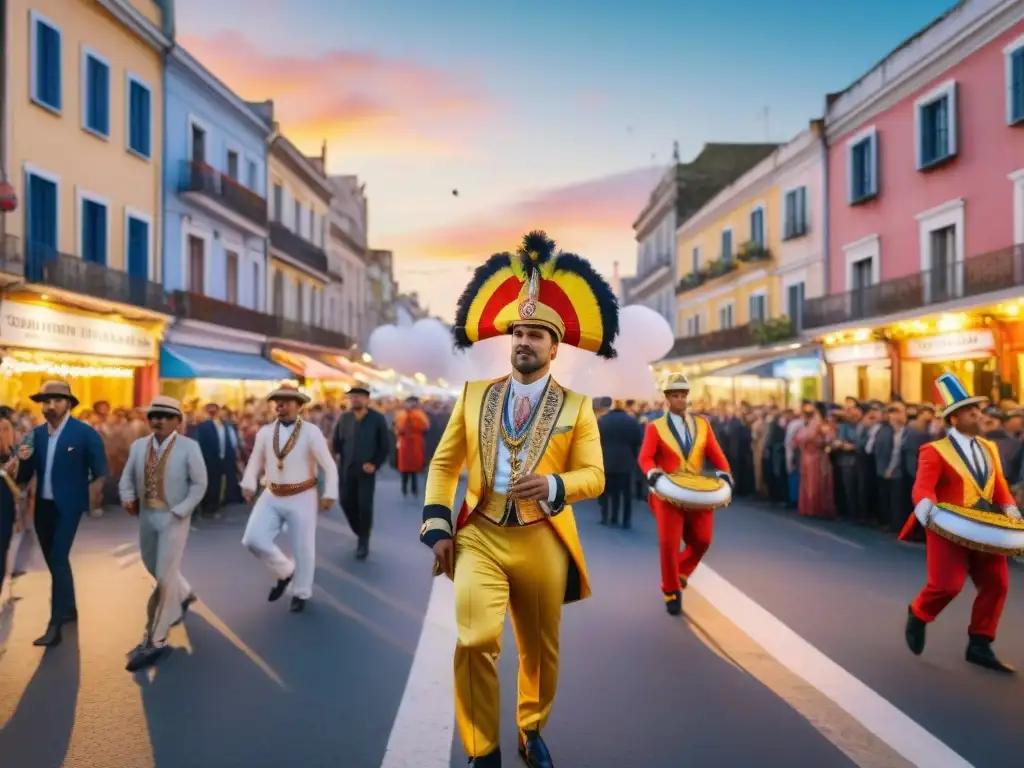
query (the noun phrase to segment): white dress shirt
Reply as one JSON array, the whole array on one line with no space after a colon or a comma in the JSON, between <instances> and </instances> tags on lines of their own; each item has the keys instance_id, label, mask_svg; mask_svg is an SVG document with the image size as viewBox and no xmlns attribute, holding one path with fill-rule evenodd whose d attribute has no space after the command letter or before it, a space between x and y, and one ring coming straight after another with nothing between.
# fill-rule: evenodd
<instances>
[{"instance_id":1,"label":"white dress shirt","mask_svg":"<svg viewBox=\"0 0 1024 768\"><path fill-rule=\"evenodd\" d=\"M323 471L325 477L323 499L336 500L338 496L338 482L337 467L323 434L314 424L304 421L296 443L283 462L283 468L279 469L277 456L274 449L274 433L277 421L264 425L257 434L253 451L245 470L241 484L243 490L255 493L261 474L265 474L267 484L294 485L317 477L317 468ZM279 447L283 449L295 429L295 423L288 425L280 424Z\"/></svg>"},{"instance_id":2,"label":"white dress shirt","mask_svg":"<svg viewBox=\"0 0 1024 768\"><path fill-rule=\"evenodd\" d=\"M692 434L686 421L682 416L669 412L669 419L687 450L691 449L695 438L695 434Z\"/></svg>"},{"instance_id":3,"label":"white dress shirt","mask_svg":"<svg viewBox=\"0 0 1024 768\"><path fill-rule=\"evenodd\" d=\"M506 413L510 422L514 424L515 403L520 396L527 397L533 414L550 377L549 373L540 379L529 384L522 384L512 377L510 389L506 405ZM493 492L507 495L510 477L509 449L505 446L504 441L499 439ZM547 502L554 503L557 492L557 485L554 476L547 476L549 490ZM524 460L529 444L524 444L519 453L519 458Z\"/></svg>"},{"instance_id":4,"label":"white dress shirt","mask_svg":"<svg viewBox=\"0 0 1024 768\"><path fill-rule=\"evenodd\" d=\"M157 439L156 435L151 436L151 442L155 456L159 460L168 447L173 441L176 435L172 434L166 437L162 442Z\"/></svg>"},{"instance_id":5,"label":"white dress shirt","mask_svg":"<svg viewBox=\"0 0 1024 768\"><path fill-rule=\"evenodd\" d=\"M43 486L40 497L45 500L53 501L52 469L56 452L56 447L63 430L68 421L70 414L66 414L64 418L55 430L50 431L47 447L47 451L45 459L45 470Z\"/></svg>"},{"instance_id":6,"label":"white dress shirt","mask_svg":"<svg viewBox=\"0 0 1024 768\"><path fill-rule=\"evenodd\" d=\"M226 452L226 428L222 421L215 419L213 423L217 432L219 448L219 458L225 458Z\"/></svg>"},{"instance_id":7,"label":"white dress shirt","mask_svg":"<svg viewBox=\"0 0 1024 768\"><path fill-rule=\"evenodd\" d=\"M983 478L987 479L989 472L988 461L985 449L974 439L963 434L951 427L948 432L948 436L955 442L967 459L969 468L976 472Z\"/></svg>"}]
</instances>

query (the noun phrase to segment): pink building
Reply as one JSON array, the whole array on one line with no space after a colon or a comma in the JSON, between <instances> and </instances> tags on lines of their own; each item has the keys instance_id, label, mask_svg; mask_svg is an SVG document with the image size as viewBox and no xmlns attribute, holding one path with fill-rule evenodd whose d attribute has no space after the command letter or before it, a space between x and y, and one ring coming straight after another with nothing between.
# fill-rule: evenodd
<instances>
[{"instance_id":1,"label":"pink building","mask_svg":"<svg viewBox=\"0 0 1024 768\"><path fill-rule=\"evenodd\" d=\"M1024 241L1024 4L1018 0L968 0L902 45L847 90L829 96L825 121L829 147L828 188L829 197L828 292L838 294L925 271L934 293L953 289L962 276L962 262Z\"/></svg>"}]
</instances>

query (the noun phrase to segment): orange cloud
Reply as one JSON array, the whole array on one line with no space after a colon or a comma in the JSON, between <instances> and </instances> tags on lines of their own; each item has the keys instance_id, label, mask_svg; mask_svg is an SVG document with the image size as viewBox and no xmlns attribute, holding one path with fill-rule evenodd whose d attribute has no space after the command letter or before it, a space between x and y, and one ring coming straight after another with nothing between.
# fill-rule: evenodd
<instances>
[{"instance_id":1,"label":"orange cloud","mask_svg":"<svg viewBox=\"0 0 1024 768\"><path fill-rule=\"evenodd\" d=\"M434 156L465 152L465 137L452 135L451 125L478 125L490 112L490 105L467 83L461 83L442 72L368 52L338 50L323 54L269 54L239 32L227 32L209 36L184 36L181 43L208 68L244 98L251 101L274 100L276 115L285 134L300 147L319 147L320 141L338 142L345 154L378 155L430 154Z\"/></svg>"},{"instance_id":2,"label":"orange cloud","mask_svg":"<svg viewBox=\"0 0 1024 768\"><path fill-rule=\"evenodd\" d=\"M643 168L543 191L487 216L466 220L453 225L394 237L394 248L403 258L428 259L478 259L491 253L513 249L525 233L533 229L544 229L559 243L568 249L598 248L631 240L631 225L664 172L662 168Z\"/></svg>"}]
</instances>

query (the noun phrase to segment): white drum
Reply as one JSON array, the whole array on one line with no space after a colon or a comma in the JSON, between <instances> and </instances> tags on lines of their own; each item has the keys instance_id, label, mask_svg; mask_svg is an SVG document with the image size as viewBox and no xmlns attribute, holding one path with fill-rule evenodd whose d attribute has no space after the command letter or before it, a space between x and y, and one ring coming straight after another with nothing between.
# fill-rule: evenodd
<instances>
[{"instance_id":1,"label":"white drum","mask_svg":"<svg viewBox=\"0 0 1024 768\"><path fill-rule=\"evenodd\" d=\"M1024 555L1024 522L1018 522L1001 513L981 511L944 503L934 506L928 528L943 537L975 551L1010 556Z\"/></svg>"},{"instance_id":2,"label":"white drum","mask_svg":"<svg viewBox=\"0 0 1024 768\"><path fill-rule=\"evenodd\" d=\"M732 489L729 483L719 478L705 476L683 471L658 477L652 488L652 492L664 501L684 509L714 509L728 505L731 501Z\"/></svg>"}]
</instances>

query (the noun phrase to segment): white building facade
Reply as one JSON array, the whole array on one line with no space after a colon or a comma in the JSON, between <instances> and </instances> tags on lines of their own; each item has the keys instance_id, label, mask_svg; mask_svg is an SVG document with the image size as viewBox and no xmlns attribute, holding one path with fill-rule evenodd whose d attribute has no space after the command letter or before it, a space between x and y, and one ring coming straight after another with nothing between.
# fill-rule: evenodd
<instances>
[{"instance_id":1,"label":"white building facade","mask_svg":"<svg viewBox=\"0 0 1024 768\"><path fill-rule=\"evenodd\" d=\"M371 329L367 327L367 300L369 292L367 284L367 241L368 207L364 186L355 175L331 176L329 181L334 193L330 209L329 270L332 280L327 289L325 324L331 330L343 333L356 341L364 339Z\"/></svg>"}]
</instances>

